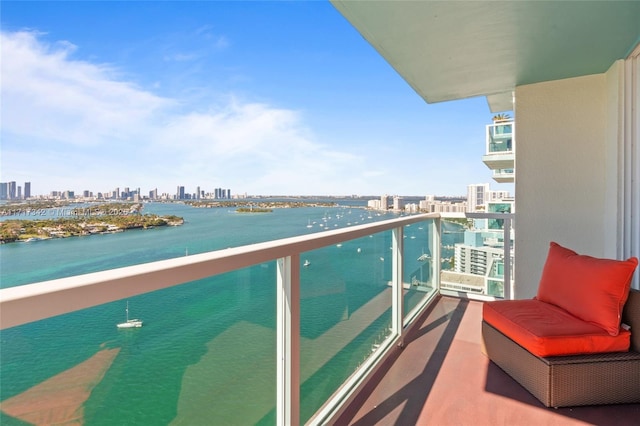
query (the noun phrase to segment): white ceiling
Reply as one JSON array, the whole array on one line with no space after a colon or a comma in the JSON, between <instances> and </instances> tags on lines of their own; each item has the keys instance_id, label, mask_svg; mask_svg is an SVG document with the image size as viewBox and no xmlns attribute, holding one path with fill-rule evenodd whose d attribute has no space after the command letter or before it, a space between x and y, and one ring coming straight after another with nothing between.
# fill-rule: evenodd
<instances>
[{"instance_id":1,"label":"white ceiling","mask_svg":"<svg viewBox=\"0 0 640 426\"><path fill-rule=\"evenodd\" d=\"M625 58L640 40L640 1L390 1L358 1L330 0L333 4L365 38L428 103L479 96L487 96L493 111L511 110L512 92L517 85L521 85L605 72L615 60Z\"/></svg>"}]
</instances>

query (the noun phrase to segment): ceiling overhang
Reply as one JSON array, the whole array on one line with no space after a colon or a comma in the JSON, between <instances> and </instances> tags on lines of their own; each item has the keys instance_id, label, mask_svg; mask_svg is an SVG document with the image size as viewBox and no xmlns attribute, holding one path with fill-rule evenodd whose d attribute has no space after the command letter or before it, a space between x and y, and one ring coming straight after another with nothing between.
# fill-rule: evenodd
<instances>
[{"instance_id":1,"label":"ceiling overhang","mask_svg":"<svg viewBox=\"0 0 640 426\"><path fill-rule=\"evenodd\" d=\"M487 96L492 112L512 110L512 94L516 86L606 72L615 60L625 58L640 40L640 1L634 1L401 1L364 1L330 0L335 7L414 89L428 103L480 96Z\"/></svg>"}]
</instances>

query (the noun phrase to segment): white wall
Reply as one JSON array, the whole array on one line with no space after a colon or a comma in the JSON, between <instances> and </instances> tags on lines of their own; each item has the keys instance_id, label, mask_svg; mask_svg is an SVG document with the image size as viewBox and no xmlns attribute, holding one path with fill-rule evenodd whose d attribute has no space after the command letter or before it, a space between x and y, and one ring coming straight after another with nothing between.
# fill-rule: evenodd
<instances>
[{"instance_id":1,"label":"white wall","mask_svg":"<svg viewBox=\"0 0 640 426\"><path fill-rule=\"evenodd\" d=\"M607 75L602 74L516 87L515 115L517 124L516 187L517 200L515 254L515 298L528 298L535 295L550 241L555 241L581 253L599 257L615 257L616 229L608 229L616 219L616 205L610 205L614 163L607 158L612 154L608 142L608 91L613 83L607 80Z\"/></svg>"}]
</instances>

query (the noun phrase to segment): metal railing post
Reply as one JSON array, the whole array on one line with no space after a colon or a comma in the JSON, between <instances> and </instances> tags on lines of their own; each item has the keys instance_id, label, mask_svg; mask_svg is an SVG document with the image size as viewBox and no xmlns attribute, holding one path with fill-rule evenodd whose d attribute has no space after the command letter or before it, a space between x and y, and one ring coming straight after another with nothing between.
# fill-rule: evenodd
<instances>
[{"instance_id":1,"label":"metal railing post","mask_svg":"<svg viewBox=\"0 0 640 426\"><path fill-rule=\"evenodd\" d=\"M398 227L393 229L392 234L392 247L393 251L392 266L392 323L393 333L400 337L399 345L403 347L403 316L404 312L403 285L403 227Z\"/></svg>"},{"instance_id":2,"label":"metal railing post","mask_svg":"<svg viewBox=\"0 0 640 426\"><path fill-rule=\"evenodd\" d=\"M298 253L284 258L279 258L277 262L277 364L276 372L277 376L277 404L276 424L284 426L298 425L300 420L300 301L299 293L300 283L300 257Z\"/></svg>"},{"instance_id":3,"label":"metal railing post","mask_svg":"<svg viewBox=\"0 0 640 426\"><path fill-rule=\"evenodd\" d=\"M503 276L504 282L503 286L504 292L504 299L508 300L512 299L511 266L511 223L512 221L510 217L504 218L503 227L504 255L504 272Z\"/></svg>"}]
</instances>

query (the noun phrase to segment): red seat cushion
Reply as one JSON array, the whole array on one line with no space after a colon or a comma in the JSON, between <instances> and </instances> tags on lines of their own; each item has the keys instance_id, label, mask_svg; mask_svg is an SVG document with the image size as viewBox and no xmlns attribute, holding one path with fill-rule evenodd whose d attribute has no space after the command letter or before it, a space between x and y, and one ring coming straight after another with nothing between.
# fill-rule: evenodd
<instances>
[{"instance_id":1,"label":"red seat cushion","mask_svg":"<svg viewBox=\"0 0 640 426\"><path fill-rule=\"evenodd\" d=\"M551 241L546 262L542 274L536 299L550 303L565 310L574 316L602 328L612 335L617 335L620 328L622 310L628 296L631 280L638 263L638 259L634 257L624 261L596 258L579 254L556 243Z\"/></svg>"},{"instance_id":2,"label":"red seat cushion","mask_svg":"<svg viewBox=\"0 0 640 426\"><path fill-rule=\"evenodd\" d=\"M537 300L531 300L509 300L488 302L483 305L483 320L532 353L540 357L608 352L624 352L629 350L630 344L630 332L623 329L614 337L598 326L586 322L553 305Z\"/></svg>"}]
</instances>

